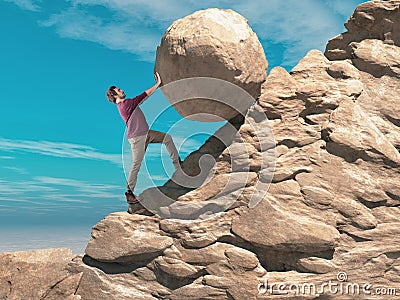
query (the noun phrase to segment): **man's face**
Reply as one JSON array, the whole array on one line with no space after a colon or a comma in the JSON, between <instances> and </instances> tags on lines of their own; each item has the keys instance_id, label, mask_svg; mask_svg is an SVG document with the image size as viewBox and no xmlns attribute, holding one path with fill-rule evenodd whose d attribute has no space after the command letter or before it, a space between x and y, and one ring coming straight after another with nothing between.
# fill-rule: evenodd
<instances>
[{"instance_id":1,"label":"man's face","mask_svg":"<svg viewBox=\"0 0 400 300\"><path fill-rule=\"evenodd\" d=\"M125 95L126 96L123 90L117 87L113 90L117 93L117 98L125 99Z\"/></svg>"}]
</instances>

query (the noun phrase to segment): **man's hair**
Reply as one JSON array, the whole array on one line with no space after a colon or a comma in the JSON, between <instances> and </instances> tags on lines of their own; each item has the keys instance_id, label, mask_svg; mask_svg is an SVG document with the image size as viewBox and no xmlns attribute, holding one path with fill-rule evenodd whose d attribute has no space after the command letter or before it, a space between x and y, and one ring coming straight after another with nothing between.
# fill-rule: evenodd
<instances>
[{"instance_id":1,"label":"man's hair","mask_svg":"<svg viewBox=\"0 0 400 300\"><path fill-rule=\"evenodd\" d=\"M109 101L115 103L116 103L116 98L114 97L118 95L117 94L115 90L116 86L110 86L106 92L106 96Z\"/></svg>"}]
</instances>

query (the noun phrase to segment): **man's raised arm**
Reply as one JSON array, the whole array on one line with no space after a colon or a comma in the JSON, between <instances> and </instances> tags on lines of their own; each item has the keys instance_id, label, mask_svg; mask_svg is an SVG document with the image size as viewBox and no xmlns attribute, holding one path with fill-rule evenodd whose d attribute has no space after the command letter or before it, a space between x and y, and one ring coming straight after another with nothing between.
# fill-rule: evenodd
<instances>
[{"instance_id":1,"label":"man's raised arm","mask_svg":"<svg viewBox=\"0 0 400 300\"><path fill-rule=\"evenodd\" d=\"M142 103L150 96L154 93L161 83L161 79L159 74L160 73L156 72L154 74L155 81L156 79L156 84L151 87L145 91L147 95L138 105L140 105Z\"/></svg>"},{"instance_id":2,"label":"man's raised arm","mask_svg":"<svg viewBox=\"0 0 400 300\"><path fill-rule=\"evenodd\" d=\"M145 91L148 96L149 96L154 93L157 88L158 88L161 83L161 79L159 74L160 73L156 72L154 74L155 81L156 79L156 84L150 88Z\"/></svg>"}]
</instances>

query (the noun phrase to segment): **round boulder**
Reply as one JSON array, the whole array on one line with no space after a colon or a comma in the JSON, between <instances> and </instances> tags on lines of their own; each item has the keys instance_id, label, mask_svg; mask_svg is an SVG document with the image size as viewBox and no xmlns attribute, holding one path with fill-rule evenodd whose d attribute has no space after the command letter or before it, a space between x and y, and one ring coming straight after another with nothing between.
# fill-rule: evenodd
<instances>
[{"instance_id":1,"label":"round boulder","mask_svg":"<svg viewBox=\"0 0 400 300\"><path fill-rule=\"evenodd\" d=\"M179 93L180 85L176 85L175 92L169 83L183 79L198 77L209 77L224 80L242 88L256 100L260 94L262 84L266 79L266 74L268 63L263 49L256 35L249 26L246 19L235 11L213 8L201 10L173 22L163 35L161 42L157 49L155 70L160 74L163 86L162 91L169 101L182 116L190 119L192 114L212 114L227 121L238 114L237 103L241 99L235 99L234 95L229 99L224 99L220 102L217 96L209 98L208 94L194 96L184 101L177 101L173 98ZM211 89L213 94L214 87L200 87L205 91Z\"/></svg>"}]
</instances>

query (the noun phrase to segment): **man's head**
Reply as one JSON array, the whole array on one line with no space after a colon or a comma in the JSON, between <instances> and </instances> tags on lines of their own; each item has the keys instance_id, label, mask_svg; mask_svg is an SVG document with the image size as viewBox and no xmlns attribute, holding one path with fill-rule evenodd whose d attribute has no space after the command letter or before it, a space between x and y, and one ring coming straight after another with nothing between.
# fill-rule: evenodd
<instances>
[{"instance_id":1,"label":"man's head","mask_svg":"<svg viewBox=\"0 0 400 300\"><path fill-rule=\"evenodd\" d=\"M119 88L118 88L115 86L110 86L107 91L106 94L107 99L111 102L116 103L117 103L118 100L124 100L126 95L125 95L124 91Z\"/></svg>"}]
</instances>

